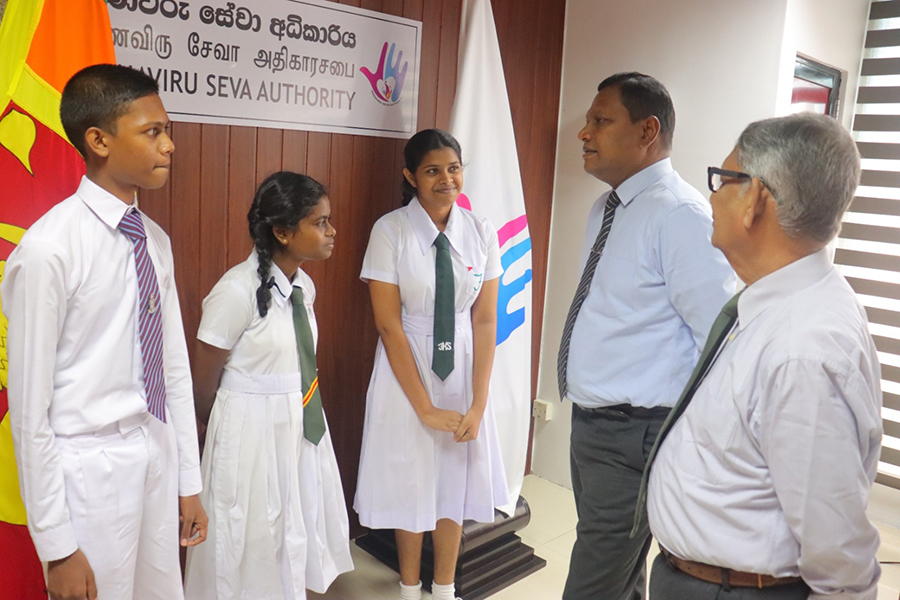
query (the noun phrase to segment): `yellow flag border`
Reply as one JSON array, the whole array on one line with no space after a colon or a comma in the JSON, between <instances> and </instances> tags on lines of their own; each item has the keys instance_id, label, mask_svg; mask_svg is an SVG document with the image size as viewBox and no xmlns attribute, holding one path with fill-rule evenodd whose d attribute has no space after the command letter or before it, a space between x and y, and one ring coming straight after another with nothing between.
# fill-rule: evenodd
<instances>
[{"instance_id":1,"label":"yellow flag border","mask_svg":"<svg viewBox=\"0 0 900 600\"><path fill-rule=\"evenodd\" d=\"M0 62L0 89L0 114L6 111L11 100L25 110L32 116L68 142L59 114L60 93L32 70L26 63L33 39L41 18L44 6L44 0L9 0L0 28L0 56L4 57Z\"/></svg>"}]
</instances>

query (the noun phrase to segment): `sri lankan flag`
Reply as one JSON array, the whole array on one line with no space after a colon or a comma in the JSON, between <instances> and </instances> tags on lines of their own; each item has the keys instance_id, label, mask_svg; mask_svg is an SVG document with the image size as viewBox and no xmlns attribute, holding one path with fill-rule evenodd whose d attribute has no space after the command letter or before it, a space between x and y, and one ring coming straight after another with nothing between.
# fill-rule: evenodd
<instances>
[{"instance_id":1,"label":"sri lankan flag","mask_svg":"<svg viewBox=\"0 0 900 600\"><path fill-rule=\"evenodd\" d=\"M109 16L104 0L9 0L0 28L0 178L4 182L0 186L0 280L7 258L27 228L53 205L74 193L85 170L83 160L68 142L59 118L61 92L67 80L77 71L92 64L115 62ZM27 600L46 600L43 573L26 527L26 517L19 491L8 412L7 391L6 319L0 312L0 597Z\"/></svg>"}]
</instances>

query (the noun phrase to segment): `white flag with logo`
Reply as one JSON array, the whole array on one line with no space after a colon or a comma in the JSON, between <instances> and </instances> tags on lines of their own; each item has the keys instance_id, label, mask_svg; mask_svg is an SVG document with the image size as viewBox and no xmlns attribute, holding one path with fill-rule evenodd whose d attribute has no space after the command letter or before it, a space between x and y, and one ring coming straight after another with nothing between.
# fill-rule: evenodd
<instances>
[{"instance_id":1,"label":"white flag with logo","mask_svg":"<svg viewBox=\"0 0 900 600\"><path fill-rule=\"evenodd\" d=\"M499 286L497 346L492 374L490 400L497 425L508 485L508 505L496 507L509 515L514 511L524 477L530 422L532 286L531 248L512 120L494 20L490 0L464 0L460 38L457 90L450 123L450 131L461 144L465 169L464 184L460 204L489 219L497 229L503 270Z\"/></svg>"}]
</instances>

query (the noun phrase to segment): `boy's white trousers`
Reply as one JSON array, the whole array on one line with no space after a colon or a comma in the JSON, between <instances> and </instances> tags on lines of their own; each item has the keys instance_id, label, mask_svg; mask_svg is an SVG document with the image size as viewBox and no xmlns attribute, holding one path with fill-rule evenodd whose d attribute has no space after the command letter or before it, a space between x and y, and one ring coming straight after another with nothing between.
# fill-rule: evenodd
<instances>
[{"instance_id":1,"label":"boy's white trousers","mask_svg":"<svg viewBox=\"0 0 900 600\"><path fill-rule=\"evenodd\" d=\"M178 464L174 427L144 413L90 434L56 437L64 472L67 504L79 549L85 554L94 573L98 590L98 600L179 600L183 598L179 557Z\"/></svg>"}]
</instances>

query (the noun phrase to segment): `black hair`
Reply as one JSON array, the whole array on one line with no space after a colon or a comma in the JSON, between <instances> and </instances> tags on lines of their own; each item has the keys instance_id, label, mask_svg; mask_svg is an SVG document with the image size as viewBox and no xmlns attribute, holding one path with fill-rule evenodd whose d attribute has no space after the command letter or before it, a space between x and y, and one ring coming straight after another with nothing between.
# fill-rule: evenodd
<instances>
[{"instance_id":1,"label":"black hair","mask_svg":"<svg viewBox=\"0 0 900 600\"><path fill-rule=\"evenodd\" d=\"M428 153L434 149L451 148L462 163L462 155L459 143L451 134L439 129L427 129L419 132L410 138L404 149L405 168L414 174ZM402 187L402 203L405 207L418 192L403 176Z\"/></svg>"},{"instance_id":2,"label":"black hair","mask_svg":"<svg viewBox=\"0 0 900 600\"><path fill-rule=\"evenodd\" d=\"M326 188L311 177L293 172L281 171L268 176L258 187L248 214L249 231L257 252L259 265L257 270L261 283L256 292L257 305L261 316L266 317L271 296L269 272L272 266L274 256L280 245L273 231L274 226L290 230L296 230L300 223L327 194Z\"/></svg>"},{"instance_id":3,"label":"black hair","mask_svg":"<svg viewBox=\"0 0 900 600\"><path fill-rule=\"evenodd\" d=\"M83 158L87 158L85 135L89 128L96 127L115 135L117 120L126 112L130 103L140 98L153 94L158 94L158 83L151 77L133 68L114 64L99 64L84 68L73 75L65 85L60 102L60 115L62 124L70 141Z\"/></svg>"},{"instance_id":4,"label":"black hair","mask_svg":"<svg viewBox=\"0 0 900 600\"><path fill-rule=\"evenodd\" d=\"M598 87L598 92L611 87L618 88L622 105L627 109L632 123L654 116L658 119L660 126L659 138L664 149L671 149L672 145L675 126L675 112L673 103L667 90L659 81L652 77L638 72L624 72L615 74L603 80Z\"/></svg>"}]
</instances>

